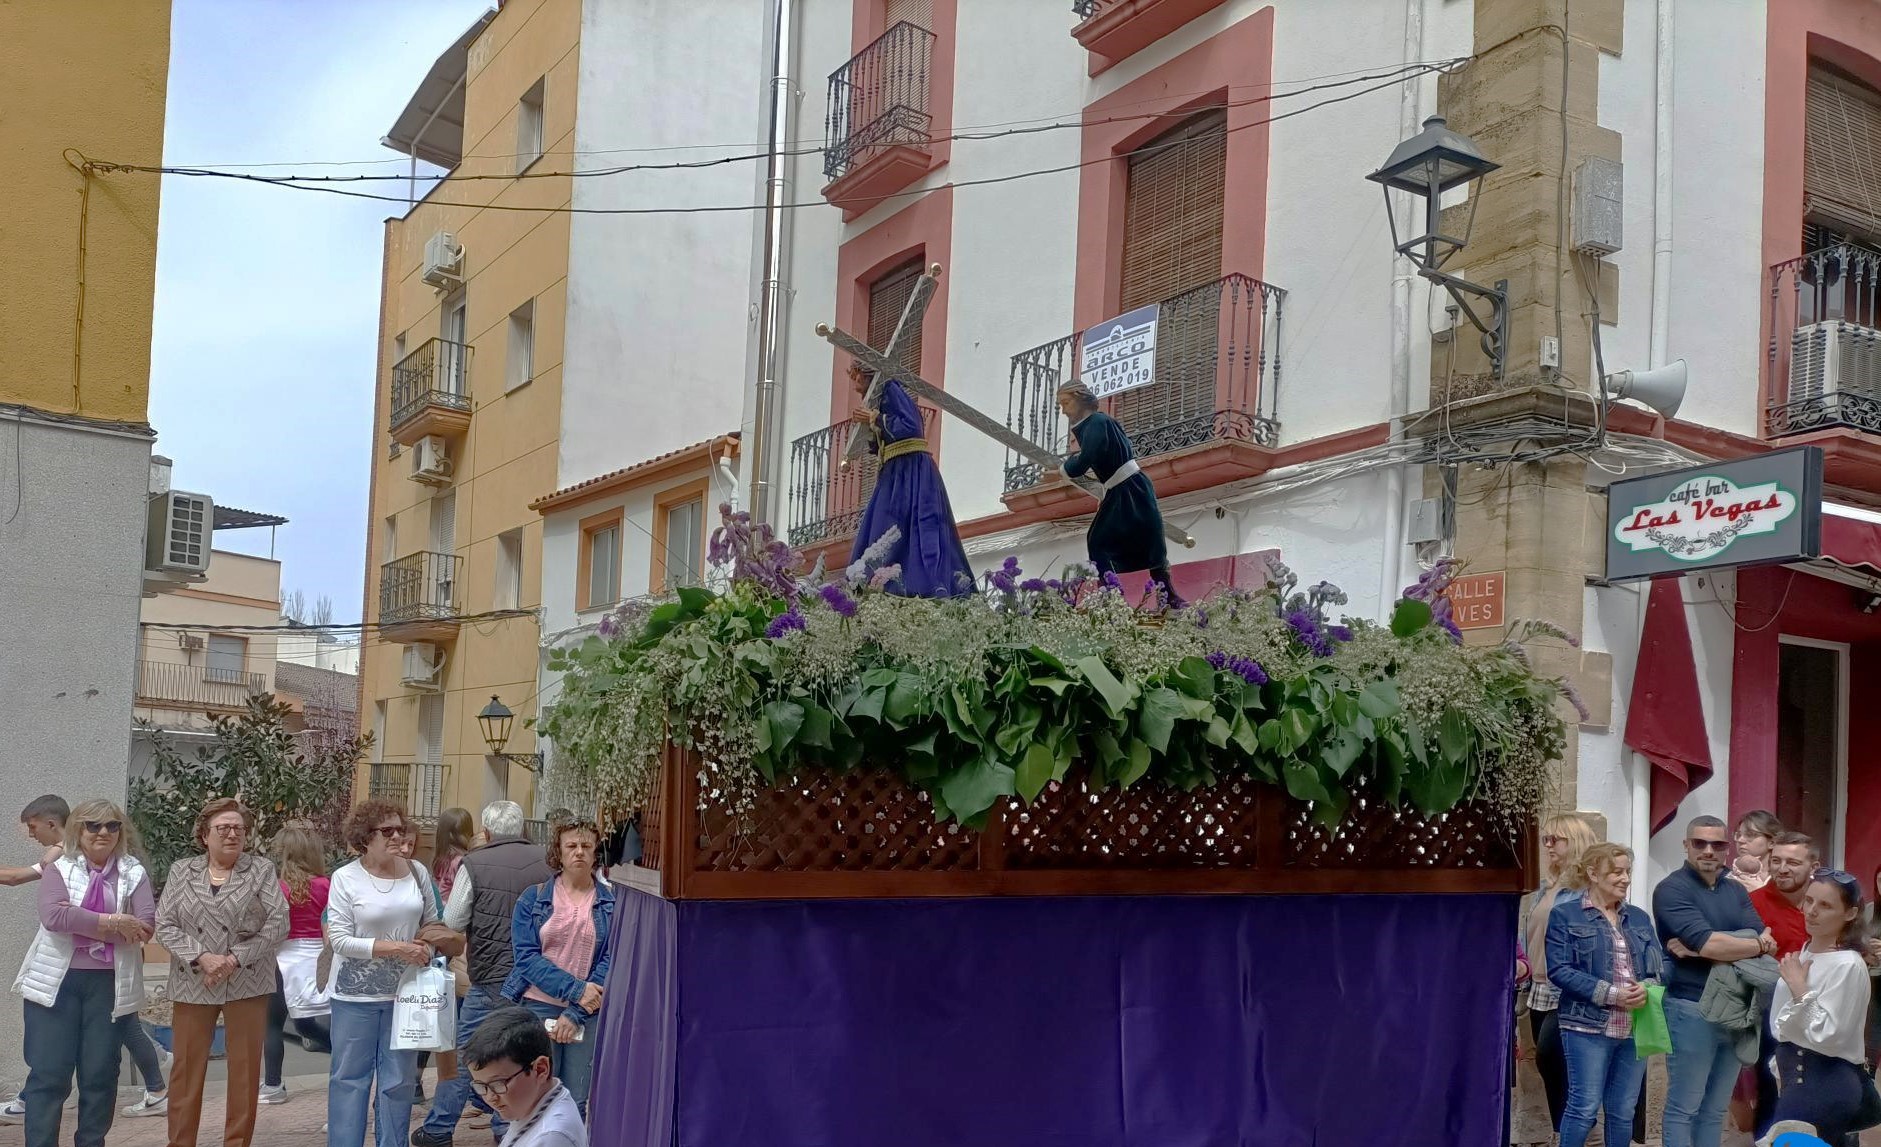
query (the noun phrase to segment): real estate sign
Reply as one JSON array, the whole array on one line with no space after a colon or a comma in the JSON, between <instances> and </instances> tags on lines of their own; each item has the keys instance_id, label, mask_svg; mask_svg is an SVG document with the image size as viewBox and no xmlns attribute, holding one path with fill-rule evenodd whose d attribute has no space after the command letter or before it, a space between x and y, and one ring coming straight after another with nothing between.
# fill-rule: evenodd
<instances>
[{"instance_id":1,"label":"real estate sign","mask_svg":"<svg viewBox=\"0 0 1881 1147\"><path fill-rule=\"evenodd\" d=\"M1100 399L1122 392L1147 386L1154 382L1159 304L1149 304L1099 324L1084 332L1080 357L1080 379Z\"/></svg>"},{"instance_id":2,"label":"real estate sign","mask_svg":"<svg viewBox=\"0 0 1881 1147\"><path fill-rule=\"evenodd\" d=\"M1822 453L1819 447L1798 447L1729 462L1714 463L1612 483L1608 489L1607 580L1618 581L1718 568L1806 560L1820 556Z\"/></svg>"}]
</instances>

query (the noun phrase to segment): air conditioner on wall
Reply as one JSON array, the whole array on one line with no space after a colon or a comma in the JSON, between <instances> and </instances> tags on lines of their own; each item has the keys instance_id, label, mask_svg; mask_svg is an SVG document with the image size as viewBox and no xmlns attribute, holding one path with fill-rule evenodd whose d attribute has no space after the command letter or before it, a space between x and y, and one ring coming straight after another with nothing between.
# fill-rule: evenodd
<instances>
[{"instance_id":1,"label":"air conditioner on wall","mask_svg":"<svg viewBox=\"0 0 1881 1147\"><path fill-rule=\"evenodd\" d=\"M1788 400L1795 402L1814 399L1828 399L1844 392L1871 398L1881 398L1881 331L1846 320L1829 320L1799 327L1793 332Z\"/></svg>"},{"instance_id":2,"label":"air conditioner on wall","mask_svg":"<svg viewBox=\"0 0 1881 1147\"><path fill-rule=\"evenodd\" d=\"M447 453L445 440L441 436L429 435L418 440L411 451L410 480L429 485L442 486L448 484L453 470L453 464Z\"/></svg>"},{"instance_id":3,"label":"air conditioner on wall","mask_svg":"<svg viewBox=\"0 0 1881 1147\"><path fill-rule=\"evenodd\" d=\"M423 692L434 693L442 692L441 674L442 660L435 644L415 642L404 647L401 686Z\"/></svg>"},{"instance_id":4,"label":"air conditioner on wall","mask_svg":"<svg viewBox=\"0 0 1881 1147\"><path fill-rule=\"evenodd\" d=\"M463 285L462 270L464 251L452 233L441 231L429 236L424 251L422 277L424 282L441 290L453 290Z\"/></svg>"},{"instance_id":5,"label":"air conditioner on wall","mask_svg":"<svg viewBox=\"0 0 1881 1147\"><path fill-rule=\"evenodd\" d=\"M173 490L149 497L146 542L145 569L152 573L206 575L211 556L214 510L212 499L204 495Z\"/></svg>"}]
</instances>

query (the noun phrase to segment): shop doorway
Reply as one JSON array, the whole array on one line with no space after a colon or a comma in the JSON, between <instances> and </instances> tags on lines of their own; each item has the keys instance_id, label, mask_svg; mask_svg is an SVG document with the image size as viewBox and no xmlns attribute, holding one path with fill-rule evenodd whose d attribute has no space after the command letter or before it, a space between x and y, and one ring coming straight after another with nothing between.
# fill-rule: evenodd
<instances>
[{"instance_id":1,"label":"shop doorway","mask_svg":"<svg viewBox=\"0 0 1881 1147\"><path fill-rule=\"evenodd\" d=\"M1845 833L1848 688L1848 645L1786 636L1781 640L1778 691L1777 764L1775 812L1786 828L1809 834L1822 847L1825 862L1839 868L1844 862Z\"/></svg>"}]
</instances>

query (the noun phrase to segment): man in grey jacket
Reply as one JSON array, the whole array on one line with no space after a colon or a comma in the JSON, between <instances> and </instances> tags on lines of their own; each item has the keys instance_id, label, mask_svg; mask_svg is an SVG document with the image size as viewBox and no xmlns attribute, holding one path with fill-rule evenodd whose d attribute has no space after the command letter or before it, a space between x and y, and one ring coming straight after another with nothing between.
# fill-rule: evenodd
<instances>
[{"instance_id":1,"label":"man in grey jacket","mask_svg":"<svg viewBox=\"0 0 1881 1147\"><path fill-rule=\"evenodd\" d=\"M457 1032L459 1045L464 1046L486 1017L506 1005L499 992L513 965L511 922L516 902L524 891L551 878L544 848L527 840L523 834L523 809L512 801L496 801L485 807L480 821L490 841L466 854L456 874L444 915L445 926L467 935L466 960L471 986L463 1001ZM473 1102L469 1061L460 1055L457 1077L440 1081L428 1118L410 1136L411 1147L453 1147L454 1133L466 1102ZM493 1112L492 1132L499 1144L507 1127L498 1113Z\"/></svg>"}]
</instances>

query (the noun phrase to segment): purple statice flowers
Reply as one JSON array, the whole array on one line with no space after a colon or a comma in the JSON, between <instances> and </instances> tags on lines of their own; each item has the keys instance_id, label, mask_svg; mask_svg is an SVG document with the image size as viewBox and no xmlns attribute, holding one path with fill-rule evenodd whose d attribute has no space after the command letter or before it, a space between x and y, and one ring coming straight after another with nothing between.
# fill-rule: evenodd
<instances>
[{"instance_id":1,"label":"purple statice flowers","mask_svg":"<svg viewBox=\"0 0 1881 1147\"><path fill-rule=\"evenodd\" d=\"M1208 655L1205 659L1215 670L1232 672L1248 684L1257 686L1267 684L1270 679L1260 664L1251 658L1237 655L1230 655L1222 651L1217 651Z\"/></svg>"},{"instance_id":2,"label":"purple statice flowers","mask_svg":"<svg viewBox=\"0 0 1881 1147\"><path fill-rule=\"evenodd\" d=\"M819 590L820 596L833 612L846 619L854 617L858 610L858 603L841 585L832 582L824 584Z\"/></svg>"},{"instance_id":3,"label":"purple statice flowers","mask_svg":"<svg viewBox=\"0 0 1881 1147\"><path fill-rule=\"evenodd\" d=\"M806 629L806 620L793 602L788 610L772 619L765 631L766 637L773 640L779 639L789 633Z\"/></svg>"}]
</instances>

